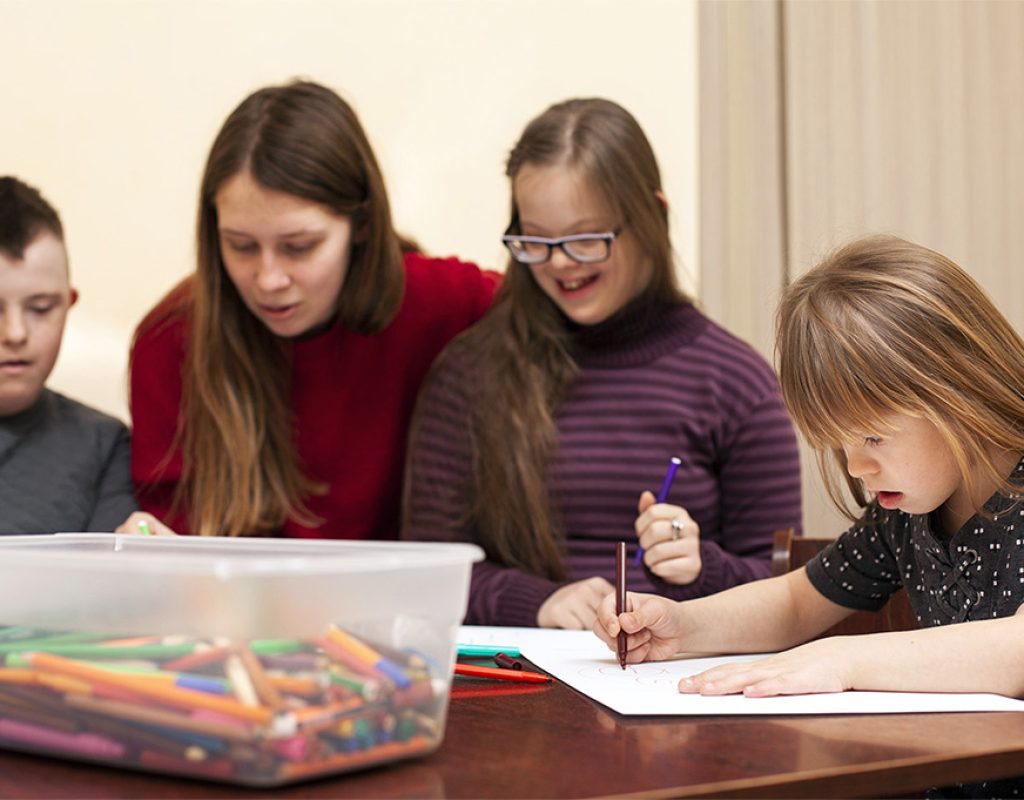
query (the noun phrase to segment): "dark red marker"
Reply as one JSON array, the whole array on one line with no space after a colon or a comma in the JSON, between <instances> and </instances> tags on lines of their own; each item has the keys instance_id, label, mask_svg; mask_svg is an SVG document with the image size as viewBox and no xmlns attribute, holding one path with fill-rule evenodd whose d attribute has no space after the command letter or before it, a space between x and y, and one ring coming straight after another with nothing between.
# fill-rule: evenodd
<instances>
[{"instance_id":1,"label":"dark red marker","mask_svg":"<svg viewBox=\"0 0 1024 800\"><path fill-rule=\"evenodd\" d=\"M616 614L620 615L626 611L626 542L619 542L616 546ZM624 670L626 666L627 646L627 634L620 628L617 640L617 648L620 667Z\"/></svg>"},{"instance_id":2,"label":"dark red marker","mask_svg":"<svg viewBox=\"0 0 1024 800\"><path fill-rule=\"evenodd\" d=\"M502 652L498 652L494 657L494 660L498 666L506 669L523 670L523 664L518 660Z\"/></svg>"}]
</instances>

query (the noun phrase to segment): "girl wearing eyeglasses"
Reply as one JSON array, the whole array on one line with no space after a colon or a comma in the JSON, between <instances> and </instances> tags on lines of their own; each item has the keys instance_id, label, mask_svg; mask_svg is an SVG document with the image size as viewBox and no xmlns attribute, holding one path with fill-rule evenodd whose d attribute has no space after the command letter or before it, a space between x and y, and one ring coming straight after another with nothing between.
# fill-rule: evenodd
<instances>
[{"instance_id":1,"label":"girl wearing eyeglasses","mask_svg":"<svg viewBox=\"0 0 1024 800\"><path fill-rule=\"evenodd\" d=\"M512 192L512 221L503 239L512 257L491 313L445 349L421 393L410 448L403 530L405 538L476 542L488 558L474 567L466 623L587 629L593 625L600 600L612 589L615 543L626 538L644 549L640 563L630 558L629 588L681 599L704 595L769 575L773 529L800 526L800 486L796 440L771 368L758 354L703 315L677 285L670 243L667 206L655 157L636 119L617 104L603 99L574 99L552 106L529 124L507 160ZM658 503L648 489L659 485L672 456L682 461L666 502Z\"/></svg>"}]
</instances>

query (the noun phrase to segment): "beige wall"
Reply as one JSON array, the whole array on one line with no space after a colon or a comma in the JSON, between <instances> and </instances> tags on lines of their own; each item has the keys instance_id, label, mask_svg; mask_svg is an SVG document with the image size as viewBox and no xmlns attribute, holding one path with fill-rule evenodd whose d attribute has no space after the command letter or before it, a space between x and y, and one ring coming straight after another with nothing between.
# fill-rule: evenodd
<instances>
[{"instance_id":1,"label":"beige wall","mask_svg":"<svg viewBox=\"0 0 1024 800\"><path fill-rule=\"evenodd\" d=\"M497 240L507 221L507 193L502 161L526 121L552 102L577 95L602 95L621 102L639 118L660 157L680 264L696 266L696 0L324 0L0 0L0 174L15 174L38 186L63 214L75 282L83 297L71 316L52 386L127 419L124 366L132 328L157 298L192 268L194 199L206 150L226 114L252 89L303 75L333 86L356 107L382 161L399 226L434 253L452 253L495 267L505 263Z\"/></svg>"}]
</instances>

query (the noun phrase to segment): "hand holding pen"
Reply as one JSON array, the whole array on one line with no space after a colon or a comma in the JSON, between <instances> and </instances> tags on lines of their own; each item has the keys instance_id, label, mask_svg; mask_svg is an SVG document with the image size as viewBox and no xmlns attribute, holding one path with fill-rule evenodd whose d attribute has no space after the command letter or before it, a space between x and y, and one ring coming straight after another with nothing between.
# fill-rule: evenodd
<instances>
[{"instance_id":1,"label":"hand holding pen","mask_svg":"<svg viewBox=\"0 0 1024 800\"><path fill-rule=\"evenodd\" d=\"M650 491L644 491L638 505L638 515L635 525L638 539L642 546L640 552L644 554L644 560L653 573L667 582L679 585L690 584L699 577L702 567L700 551L700 527L683 507L665 503L663 499L656 499ZM667 497L667 489L664 483L658 498ZM670 465L670 474L674 474L674 467ZM666 484L670 483L669 476L666 476Z\"/></svg>"},{"instance_id":2,"label":"hand holding pen","mask_svg":"<svg viewBox=\"0 0 1024 800\"><path fill-rule=\"evenodd\" d=\"M632 593L627 596L629 611L617 612L620 602L617 592L607 596L600 605L593 631L609 648L620 655L620 665L667 659L684 650L685 603L679 603L657 595ZM624 652L619 649L624 645Z\"/></svg>"},{"instance_id":3,"label":"hand holding pen","mask_svg":"<svg viewBox=\"0 0 1024 800\"><path fill-rule=\"evenodd\" d=\"M662 503L666 501L674 479L681 462L680 458L673 456L670 459L667 471L660 488L655 502ZM644 548L642 544L638 547L634 561L634 566L640 565L643 559L644 553ZM643 492L641 496L641 504L643 504L645 499L651 492ZM637 527L637 534L641 530ZM639 510L643 513L643 507Z\"/></svg>"},{"instance_id":4,"label":"hand holding pen","mask_svg":"<svg viewBox=\"0 0 1024 800\"><path fill-rule=\"evenodd\" d=\"M619 542L616 546L616 575L615 600L616 614L621 616L627 609L627 581L626 558L626 542ZM620 667L624 670L626 666L627 650L627 635L625 631L620 631L617 636L617 654Z\"/></svg>"}]
</instances>

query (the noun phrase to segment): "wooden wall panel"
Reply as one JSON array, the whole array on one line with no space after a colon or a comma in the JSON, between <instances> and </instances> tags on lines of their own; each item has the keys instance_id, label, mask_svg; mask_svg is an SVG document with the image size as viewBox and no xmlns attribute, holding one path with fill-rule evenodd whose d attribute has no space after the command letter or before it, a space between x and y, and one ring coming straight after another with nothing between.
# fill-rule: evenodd
<instances>
[{"instance_id":1,"label":"wooden wall panel","mask_svg":"<svg viewBox=\"0 0 1024 800\"><path fill-rule=\"evenodd\" d=\"M771 359L773 311L785 281L785 240L782 121L779 89L781 59L778 48L779 10L775 3L756 0L700 3L698 16L699 54L699 155L700 296L706 312Z\"/></svg>"},{"instance_id":2,"label":"wooden wall panel","mask_svg":"<svg viewBox=\"0 0 1024 800\"><path fill-rule=\"evenodd\" d=\"M857 235L883 231L905 236L949 255L977 278L1019 330L1024 330L1024 4L1014 0L782 0L732 3L705 0L698 9L701 40L701 257L703 297L710 314L769 354L773 336L764 311L754 307L770 298L779 258L783 283L806 270L831 249ZM805 529L814 536L837 532L845 523L826 504L813 461L805 458Z\"/></svg>"}]
</instances>

